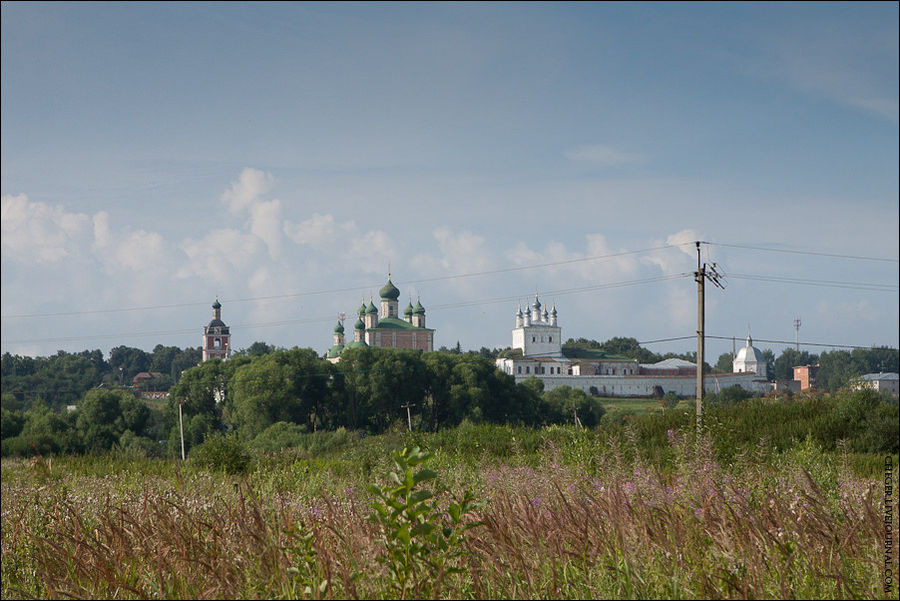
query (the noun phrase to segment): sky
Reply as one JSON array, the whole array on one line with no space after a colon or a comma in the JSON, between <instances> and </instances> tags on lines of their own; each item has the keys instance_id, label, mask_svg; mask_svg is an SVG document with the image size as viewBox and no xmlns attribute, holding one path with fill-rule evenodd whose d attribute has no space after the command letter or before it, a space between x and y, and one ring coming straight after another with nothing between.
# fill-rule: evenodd
<instances>
[{"instance_id":1,"label":"sky","mask_svg":"<svg viewBox=\"0 0 900 601\"><path fill-rule=\"evenodd\" d=\"M702 264L714 265L723 286L706 288L706 356L712 363L750 333L758 347L779 353L797 339L810 352L875 345L898 347L898 223L898 3L35 3L3 2L2 7L2 131L0 187L2 198L2 352L33 356L117 347L198 346L217 297L236 351L257 342L327 351L341 311L350 331L360 302L375 298L390 274L404 301L421 301L437 347L509 347L518 302L557 307L563 339L633 337L656 353L696 351L698 240Z\"/></svg>"}]
</instances>

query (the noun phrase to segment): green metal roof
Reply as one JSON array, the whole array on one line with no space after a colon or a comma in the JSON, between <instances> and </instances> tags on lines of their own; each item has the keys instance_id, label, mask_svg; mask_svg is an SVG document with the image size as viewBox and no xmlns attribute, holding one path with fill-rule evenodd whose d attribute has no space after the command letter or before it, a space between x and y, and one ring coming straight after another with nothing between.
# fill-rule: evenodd
<instances>
[{"instance_id":1,"label":"green metal roof","mask_svg":"<svg viewBox=\"0 0 900 601\"><path fill-rule=\"evenodd\" d=\"M414 309L414 314L419 315L423 315L425 314L425 310L423 306L421 304L419 300L417 300L417 303Z\"/></svg>"},{"instance_id":2,"label":"green metal roof","mask_svg":"<svg viewBox=\"0 0 900 601\"><path fill-rule=\"evenodd\" d=\"M374 305L370 300L370 303L366 309L366 314L370 314L375 313L376 315L378 311L377 309Z\"/></svg>"},{"instance_id":3,"label":"green metal roof","mask_svg":"<svg viewBox=\"0 0 900 601\"><path fill-rule=\"evenodd\" d=\"M345 345L344 349L361 348L369 347L368 346L368 344L364 341L353 341Z\"/></svg>"},{"instance_id":4,"label":"green metal roof","mask_svg":"<svg viewBox=\"0 0 900 601\"><path fill-rule=\"evenodd\" d=\"M393 284L389 278L388 282L385 285L379 292L381 298L387 300L391 300L395 301L399 298L400 292Z\"/></svg>"},{"instance_id":5,"label":"green metal roof","mask_svg":"<svg viewBox=\"0 0 900 601\"><path fill-rule=\"evenodd\" d=\"M410 302L407 307L404 311L404 315L409 316L413 315L414 311L412 304Z\"/></svg>"},{"instance_id":6,"label":"green metal roof","mask_svg":"<svg viewBox=\"0 0 900 601\"><path fill-rule=\"evenodd\" d=\"M362 320L358 319L355 324L354 327L355 330L364 330L365 326Z\"/></svg>"},{"instance_id":7,"label":"green metal roof","mask_svg":"<svg viewBox=\"0 0 900 601\"><path fill-rule=\"evenodd\" d=\"M327 353L327 357L332 358L340 356L345 346L338 345L334 345Z\"/></svg>"},{"instance_id":8,"label":"green metal roof","mask_svg":"<svg viewBox=\"0 0 900 601\"><path fill-rule=\"evenodd\" d=\"M345 330L343 324L339 321L338 320L337 324L334 329L334 333L343 334Z\"/></svg>"}]
</instances>

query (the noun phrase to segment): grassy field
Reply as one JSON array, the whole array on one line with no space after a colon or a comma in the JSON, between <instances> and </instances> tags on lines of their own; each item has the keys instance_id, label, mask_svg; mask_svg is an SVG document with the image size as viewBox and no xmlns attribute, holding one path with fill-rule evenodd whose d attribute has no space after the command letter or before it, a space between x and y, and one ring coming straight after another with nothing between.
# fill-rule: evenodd
<instances>
[{"instance_id":1,"label":"grassy field","mask_svg":"<svg viewBox=\"0 0 900 601\"><path fill-rule=\"evenodd\" d=\"M2 598L555 598L883 598L884 529L883 457L825 451L809 437L784 450L762 441L722 454L713 435L697 437L692 428L665 428L652 445L646 426L594 431L563 427L532 429L469 424L432 434L393 432L377 437L342 431L307 435L302 445L273 452L254 452L238 474L227 474L232 457L220 449L213 462L156 460L116 455L2 460ZM897 505L897 456L890 456L893 464L891 495ZM428 458L400 452L413 446L428 450ZM897 549L895 512L893 548Z\"/></svg>"}]
</instances>

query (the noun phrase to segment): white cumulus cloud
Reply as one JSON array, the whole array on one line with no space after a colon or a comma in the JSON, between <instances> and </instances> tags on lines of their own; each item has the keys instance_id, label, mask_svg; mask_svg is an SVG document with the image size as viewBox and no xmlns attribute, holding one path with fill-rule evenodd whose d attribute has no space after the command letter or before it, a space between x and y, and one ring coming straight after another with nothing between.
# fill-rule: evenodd
<instances>
[{"instance_id":1,"label":"white cumulus cloud","mask_svg":"<svg viewBox=\"0 0 900 601\"><path fill-rule=\"evenodd\" d=\"M233 213L250 207L259 201L263 195L267 193L271 187L273 177L265 172L252 168L245 168L241 173L238 180L232 184L230 188L222 194L221 199Z\"/></svg>"},{"instance_id":2,"label":"white cumulus cloud","mask_svg":"<svg viewBox=\"0 0 900 601\"><path fill-rule=\"evenodd\" d=\"M2 196L2 228L1 234L3 252L27 262L52 263L60 261L68 256L82 253L91 237L91 220L87 215L80 213L68 213L60 206L51 205L41 202L31 202L25 194Z\"/></svg>"}]
</instances>

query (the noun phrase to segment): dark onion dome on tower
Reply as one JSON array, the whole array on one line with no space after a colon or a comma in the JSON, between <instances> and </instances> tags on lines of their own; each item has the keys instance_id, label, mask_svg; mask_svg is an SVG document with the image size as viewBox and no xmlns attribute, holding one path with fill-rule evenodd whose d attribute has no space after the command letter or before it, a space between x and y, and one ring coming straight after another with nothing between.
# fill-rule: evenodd
<instances>
[{"instance_id":1,"label":"dark onion dome on tower","mask_svg":"<svg viewBox=\"0 0 900 601\"><path fill-rule=\"evenodd\" d=\"M213 305L212 304L212 308L216 309L220 309L222 305L220 303L218 300L218 298L217 297Z\"/></svg>"},{"instance_id":2,"label":"dark onion dome on tower","mask_svg":"<svg viewBox=\"0 0 900 601\"><path fill-rule=\"evenodd\" d=\"M414 314L414 309L410 301L407 307L404 311L404 316L409 317L410 317Z\"/></svg>"},{"instance_id":3,"label":"dark onion dome on tower","mask_svg":"<svg viewBox=\"0 0 900 601\"><path fill-rule=\"evenodd\" d=\"M365 313L368 314L377 314L378 312L377 308L375 307L373 302L371 300L370 303L368 307L366 308Z\"/></svg>"},{"instance_id":4,"label":"dark onion dome on tower","mask_svg":"<svg viewBox=\"0 0 900 601\"><path fill-rule=\"evenodd\" d=\"M355 330L359 330L360 331L365 330L365 325L361 319L358 319L355 324L354 327Z\"/></svg>"},{"instance_id":5,"label":"dark onion dome on tower","mask_svg":"<svg viewBox=\"0 0 900 601\"><path fill-rule=\"evenodd\" d=\"M397 301L401 292L394 286L389 277L388 281L383 288L379 292L381 299L388 300Z\"/></svg>"},{"instance_id":6,"label":"dark onion dome on tower","mask_svg":"<svg viewBox=\"0 0 900 601\"><path fill-rule=\"evenodd\" d=\"M423 306L421 304L419 299L417 299L417 303L414 309L413 313L417 315L423 315L425 314L425 310Z\"/></svg>"},{"instance_id":7,"label":"dark onion dome on tower","mask_svg":"<svg viewBox=\"0 0 900 601\"><path fill-rule=\"evenodd\" d=\"M361 317L365 315L366 311L366 305L364 301L365 300L363 300L361 305L357 312L358 316Z\"/></svg>"},{"instance_id":8,"label":"dark onion dome on tower","mask_svg":"<svg viewBox=\"0 0 900 601\"><path fill-rule=\"evenodd\" d=\"M343 334L345 330L343 324L339 321L338 320L337 324L334 329L334 333L339 334Z\"/></svg>"}]
</instances>

